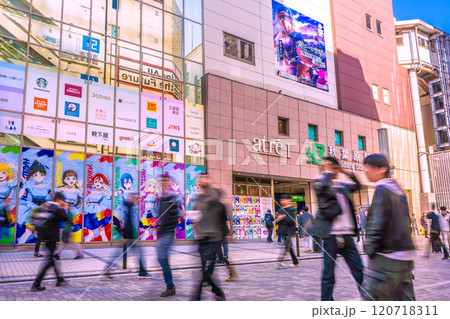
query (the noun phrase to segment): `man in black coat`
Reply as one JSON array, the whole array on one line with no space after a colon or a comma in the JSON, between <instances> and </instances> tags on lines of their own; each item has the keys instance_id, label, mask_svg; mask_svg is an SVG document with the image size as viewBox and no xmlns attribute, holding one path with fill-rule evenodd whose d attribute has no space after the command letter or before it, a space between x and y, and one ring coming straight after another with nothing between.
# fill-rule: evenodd
<instances>
[{"instance_id":1,"label":"man in black coat","mask_svg":"<svg viewBox=\"0 0 450 319\"><path fill-rule=\"evenodd\" d=\"M449 259L449 255L448 251L443 243L440 238L440 232L439 215L434 212L434 204L433 207L433 211L429 212L427 215L427 219L431 219L430 239L431 249L435 252L439 252L434 249L439 247L444 250L444 255L443 260L445 260ZM429 255L429 251L428 249L428 253L427 257Z\"/></svg>"},{"instance_id":2,"label":"man in black coat","mask_svg":"<svg viewBox=\"0 0 450 319\"><path fill-rule=\"evenodd\" d=\"M284 246L278 260L278 267L279 269L283 268L282 262L287 253L291 254L292 262L291 267L295 267L299 265L299 262L293 250L292 245L292 238L295 234L296 228L296 209L292 205L291 200L291 196L288 194L282 194L280 197L280 204L283 206L279 210L278 218L273 222L279 225L279 232L282 234L284 242Z\"/></svg>"},{"instance_id":3,"label":"man in black coat","mask_svg":"<svg viewBox=\"0 0 450 319\"><path fill-rule=\"evenodd\" d=\"M66 204L62 193L56 193L54 197L54 202L48 202L44 204L44 206L45 212L40 213L39 217L43 223L42 228L38 230L39 241L45 242L45 245L48 251L47 260L44 266L34 281L32 285L31 291L35 292L44 290L47 288L40 285L48 269L53 267L57 280L56 286L64 286L68 284L64 279L57 266L54 255L56 247L56 245L60 238L60 222L67 221L68 217L65 208ZM39 218L35 216L36 219Z\"/></svg>"},{"instance_id":4,"label":"man in black coat","mask_svg":"<svg viewBox=\"0 0 450 319\"><path fill-rule=\"evenodd\" d=\"M268 210L266 213L264 218L265 222L266 229L268 230L268 234L267 241L269 243L273 242L272 237L274 226L273 221L274 223L274 218L271 212L271 210Z\"/></svg>"},{"instance_id":5,"label":"man in black coat","mask_svg":"<svg viewBox=\"0 0 450 319\"><path fill-rule=\"evenodd\" d=\"M321 301L333 301L333 290L335 282L335 266L338 253L343 256L359 288L363 280L363 267L361 259L354 242L353 236L356 236L356 221L353 204L349 197L350 194L360 189L361 184L353 173L344 171L336 158L330 157L325 157L321 174L314 180L313 187L316 193L319 207L311 232L312 236L323 237L324 261L324 265L322 277L322 282ZM355 184L347 184L336 180L339 173L347 175Z\"/></svg>"},{"instance_id":6,"label":"man in black coat","mask_svg":"<svg viewBox=\"0 0 450 319\"><path fill-rule=\"evenodd\" d=\"M364 162L366 175L369 181L375 183L376 189L368 212L366 230L366 241L364 245L364 249L370 260L365 272L363 288L361 292L362 298L369 301L409 301L415 300L412 270L414 266L414 246L411 235L411 225L407 197L397 182L390 177L390 163L382 154L372 154L365 158Z\"/></svg>"}]
</instances>

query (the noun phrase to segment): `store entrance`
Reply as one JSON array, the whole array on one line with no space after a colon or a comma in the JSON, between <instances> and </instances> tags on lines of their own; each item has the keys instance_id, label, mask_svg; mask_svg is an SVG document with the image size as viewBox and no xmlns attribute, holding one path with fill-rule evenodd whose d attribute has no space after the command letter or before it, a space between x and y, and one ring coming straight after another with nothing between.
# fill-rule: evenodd
<instances>
[{"instance_id":1,"label":"store entrance","mask_svg":"<svg viewBox=\"0 0 450 319\"><path fill-rule=\"evenodd\" d=\"M309 183L306 181L290 181L274 180L274 190L275 210L276 214L280 207L280 196L283 194L290 194L292 202L297 211L299 211L306 207L306 200L307 192L309 192Z\"/></svg>"}]
</instances>

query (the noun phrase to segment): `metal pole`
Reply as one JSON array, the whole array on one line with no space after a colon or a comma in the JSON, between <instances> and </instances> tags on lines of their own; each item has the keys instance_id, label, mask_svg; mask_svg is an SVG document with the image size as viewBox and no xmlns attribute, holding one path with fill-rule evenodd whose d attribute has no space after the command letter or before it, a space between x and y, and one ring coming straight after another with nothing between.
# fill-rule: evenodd
<instances>
[{"instance_id":1,"label":"metal pole","mask_svg":"<svg viewBox=\"0 0 450 319\"><path fill-rule=\"evenodd\" d=\"M299 229L296 234L296 241L297 253L297 257L300 257L300 253L299 238Z\"/></svg>"},{"instance_id":2,"label":"metal pole","mask_svg":"<svg viewBox=\"0 0 450 319\"><path fill-rule=\"evenodd\" d=\"M123 245L123 269L127 269L127 244L124 240Z\"/></svg>"}]
</instances>

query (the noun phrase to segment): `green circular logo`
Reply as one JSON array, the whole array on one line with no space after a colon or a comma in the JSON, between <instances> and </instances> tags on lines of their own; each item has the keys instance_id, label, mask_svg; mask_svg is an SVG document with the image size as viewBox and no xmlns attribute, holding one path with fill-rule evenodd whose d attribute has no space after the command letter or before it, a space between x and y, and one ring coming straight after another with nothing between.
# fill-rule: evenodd
<instances>
[{"instance_id":1,"label":"green circular logo","mask_svg":"<svg viewBox=\"0 0 450 319\"><path fill-rule=\"evenodd\" d=\"M41 87L42 88L46 88L48 84L47 80L44 78L38 78L36 81L37 86Z\"/></svg>"}]
</instances>

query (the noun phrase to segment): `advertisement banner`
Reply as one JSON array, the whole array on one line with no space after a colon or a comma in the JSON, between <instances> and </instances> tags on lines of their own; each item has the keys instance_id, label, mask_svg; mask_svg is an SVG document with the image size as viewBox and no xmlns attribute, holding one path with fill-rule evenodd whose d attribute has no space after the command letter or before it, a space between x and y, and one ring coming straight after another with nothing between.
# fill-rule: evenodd
<instances>
[{"instance_id":1,"label":"advertisement banner","mask_svg":"<svg viewBox=\"0 0 450 319\"><path fill-rule=\"evenodd\" d=\"M162 152L163 140L163 139L162 135L151 133L141 133L140 144L140 150L143 150L149 152Z\"/></svg>"},{"instance_id":2,"label":"advertisement banner","mask_svg":"<svg viewBox=\"0 0 450 319\"><path fill-rule=\"evenodd\" d=\"M193 205L200 191L200 188L198 182L198 178L199 174L205 172L205 166L186 165L186 211L188 212L193 210ZM194 239L193 219L186 218L186 239ZM186 215L192 215L187 213Z\"/></svg>"},{"instance_id":3,"label":"advertisement banner","mask_svg":"<svg viewBox=\"0 0 450 319\"><path fill-rule=\"evenodd\" d=\"M114 203L112 240L122 240L122 234L125 223L126 207L124 207L124 200L129 192L136 194L138 194L138 185L139 181L138 176L138 160L136 159L115 157L114 160L115 164L114 171ZM131 210L131 215L133 228L133 232L137 238L138 232L138 214L136 204Z\"/></svg>"},{"instance_id":4,"label":"advertisement banner","mask_svg":"<svg viewBox=\"0 0 450 319\"><path fill-rule=\"evenodd\" d=\"M176 100L169 98L164 98L164 134L181 137L185 136L184 135L184 105L183 101Z\"/></svg>"},{"instance_id":5,"label":"advertisement banner","mask_svg":"<svg viewBox=\"0 0 450 319\"><path fill-rule=\"evenodd\" d=\"M3 220L8 220L8 226L1 229L0 236L0 244L14 244L14 227L16 219L16 206L17 190L19 175L18 169L19 163L20 148L12 146L0 146L0 215Z\"/></svg>"},{"instance_id":6,"label":"advertisement banner","mask_svg":"<svg viewBox=\"0 0 450 319\"><path fill-rule=\"evenodd\" d=\"M186 139L186 163L200 165L204 164L203 163L203 159L205 156L205 145L204 141L190 140Z\"/></svg>"},{"instance_id":7,"label":"advertisement banner","mask_svg":"<svg viewBox=\"0 0 450 319\"><path fill-rule=\"evenodd\" d=\"M116 129L115 132L115 147L120 147L130 149L138 149L139 143L139 133L134 131L120 129Z\"/></svg>"},{"instance_id":8,"label":"advertisement banner","mask_svg":"<svg viewBox=\"0 0 450 319\"><path fill-rule=\"evenodd\" d=\"M139 125L138 121L139 117L139 92L118 87L117 86L116 93L116 116L115 123L116 127L128 128L135 130L139 130Z\"/></svg>"},{"instance_id":9,"label":"advertisement banner","mask_svg":"<svg viewBox=\"0 0 450 319\"><path fill-rule=\"evenodd\" d=\"M86 127L84 123L76 123L62 120L58 120L57 140L61 141L65 141L85 144L85 129Z\"/></svg>"},{"instance_id":10,"label":"advertisement banner","mask_svg":"<svg viewBox=\"0 0 450 319\"><path fill-rule=\"evenodd\" d=\"M86 98L87 88L84 80L79 79L67 76L61 75L60 80L59 96L58 113L58 117L61 118L72 120L85 122L86 118Z\"/></svg>"},{"instance_id":11,"label":"advertisement banner","mask_svg":"<svg viewBox=\"0 0 450 319\"><path fill-rule=\"evenodd\" d=\"M140 212L139 235L140 240L158 240L158 219L159 213L160 193L161 195L160 187L158 183L158 176L162 174L162 162L156 161L149 161L141 160L140 165Z\"/></svg>"},{"instance_id":12,"label":"advertisement banner","mask_svg":"<svg viewBox=\"0 0 450 319\"><path fill-rule=\"evenodd\" d=\"M1 112L0 110L0 133L11 134L16 134L20 135L21 134L22 124L22 116L23 115L14 113L6 112Z\"/></svg>"},{"instance_id":13,"label":"advertisement banner","mask_svg":"<svg viewBox=\"0 0 450 319\"><path fill-rule=\"evenodd\" d=\"M87 143L92 145L96 145L113 146L113 128L94 125L89 124L88 127L87 139Z\"/></svg>"},{"instance_id":14,"label":"advertisement banner","mask_svg":"<svg viewBox=\"0 0 450 319\"><path fill-rule=\"evenodd\" d=\"M63 193L66 202L70 204L69 212L72 218L72 233L71 240L74 242L81 242L82 238L83 199L84 187L84 165L85 155L80 153L61 152L57 150L55 158L56 165L55 168L55 192L59 192Z\"/></svg>"},{"instance_id":15,"label":"advertisement banner","mask_svg":"<svg viewBox=\"0 0 450 319\"><path fill-rule=\"evenodd\" d=\"M0 109L22 112L23 108L23 99L25 79L25 68L24 66L12 64L0 61L0 77L2 80L0 86Z\"/></svg>"},{"instance_id":16,"label":"advertisement banner","mask_svg":"<svg viewBox=\"0 0 450 319\"><path fill-rule=\"evenodd\" d=\"M55 139L55 119L42 118L34 116L28 115L24 115L24 121L23 136L36 137L51 139Z\"/></svg>"},{"instance_id":17,"label":"advertisement banner","mask_svg":"<svg viewBox=\"0 0 450 319\"><path fill-rule=\"evenodd\" d=\"M184 143L184 139L181 139L173 137L168 136L164 136L164 151L167 155L168 154L172 156L166 158L166 160L170 160L176 162L184 162L184 150L185 146Z\"/></svg>"},{"instance_id":18,"label":"advertisement banner","mask_svg":"<svg viewBox=\"0 0 450 319\"><path fill-rule=\"evenodd\" d=\"M203 105L198 104L186 103L185 106L185 117L186 133L186 137L189 138L204 139L204 109Z\"/></svg>"},{"instance_id":19,"label":"advertisement banner","mask_svg":"<svg viewBox=\"0 0 450 319\"><path fill-rule=\"evenodd\" d=\"M92 123L105 125L112 126L114 119L114 88L115 87L99 83L91 82L89 89L89 103L88 122Z\"/></svg>"},{"instance_id":20,"label":"advertisement banner","mask_svg":"<svg viewBox=\"0 0 450 319\"><path fill-rule=\"evenodd\" d=\"M28 148L22 148L22 157L21 178L22 180L19 192L19 204L17 222L16 243L20 244L36 242L36 233L34 227L31 222L31 217L32 209L36 208L45 202L51 199L52 183L52 175L54 152L49 150L43 150Z\"/></svg>"},{"instance_id":21,"label":"advertisement banner","mask_svg":"<svg viewBox=\"0 0 450 319\"><path fill-rule=\"evenodd\" d=\"M180 213L185 211L185 203L184 199L185 191L184 183L185 177L184 175L185 171L185 164L165 163L164 166L164 174L170 176L171 180L171 191L176 194L179 195L180 205L179 207ZM176 230L176 239L185 239L185 219L180 216L178 222Z\"/></svg>"},{"instance_id":22,"label":"advertisement banner","mask_svg":"<svg viewBox=\"0 0 450 319\"><path fill-rule=\"evenodd\" d=\"M323 90L328 91L328 80L326 60L326 49L324 35L324 28L323 24L283 5L276 1L272 1L273 19L274 45L276 59L276 72L278 76L285 78Z\"/></svg>"},{"instance_id":23,"label":"advertisement banner","mask_svg":"<svg viewBox=\"0 0 450 319\"><path fill-rule=\"evenodd\" d=\"M56 113L57 98L57 73L49 72L32 68L28 68L27 81L27 90L25 106L25 112L33 114L43 115L51 117L55 117Z\"/></svg>"},{"instance_id":24,"label":"advertisement banner","mask_svg":"<svg viewBox=\"0 0 450 319\"><path fill-rule=\"evenodd\" d=\"M141 131L157 133L162 133L162 97L154 95L147 93L141 93Z\"/></svg>"},{"instance_id":25,"label":"advertisement banner","mask_svg":"<svg viewBox=\"0 0 450 319\"><path fill-rule=\"evenodd\" d=\"M86 155L86 179L85 186L86 192L84 214L84 232L83 234L84 242L102 242L111 241L111 226L112 204L112 169L113 157L98 155Z\"/></svg>"}]
</instances>

